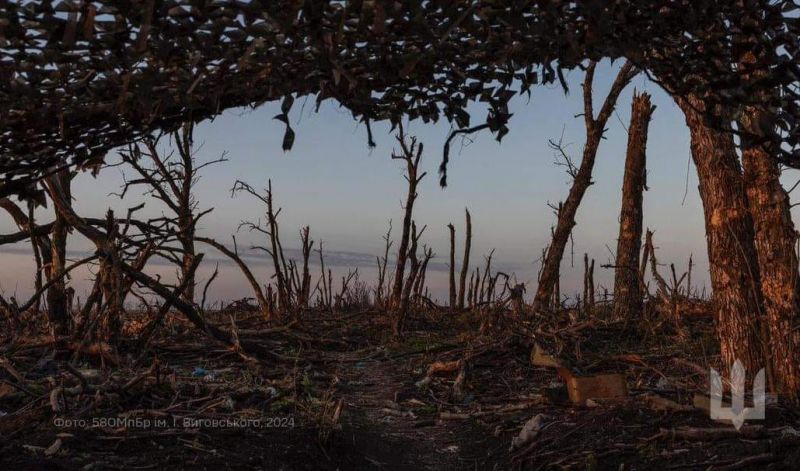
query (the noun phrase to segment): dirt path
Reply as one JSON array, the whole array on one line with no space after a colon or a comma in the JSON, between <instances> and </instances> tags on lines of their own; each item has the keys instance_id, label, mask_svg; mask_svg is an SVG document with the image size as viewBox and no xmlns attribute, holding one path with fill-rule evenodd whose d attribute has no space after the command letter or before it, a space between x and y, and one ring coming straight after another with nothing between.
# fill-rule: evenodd
<instances>
[{"instance_id":1,"label":"dirt path","mask_svg":"<svg viewBox=\"0 0 800 471\"><path fill-rule=\"evenodd\" d=\"M403 360L384 359L358 362L341 370L339 374L343 382L338 391L345 401L345 413L342 419L341 437L352 444L354 452L360 454L372 469L507 469L505 459L508 443L493 436L471 421L438 421L435 400L413 384L415 377L410 358Z\"/></svg>"}]
</instances>

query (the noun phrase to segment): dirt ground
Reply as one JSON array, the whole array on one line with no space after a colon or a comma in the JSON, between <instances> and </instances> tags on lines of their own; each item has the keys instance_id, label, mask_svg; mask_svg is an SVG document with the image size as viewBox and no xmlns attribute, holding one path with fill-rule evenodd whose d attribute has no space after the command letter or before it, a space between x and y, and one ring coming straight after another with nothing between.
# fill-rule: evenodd
<instances>
[{"instance_id":1,"label":"dirt ground","mask_svg":"<svg viewBox=\"0 0 800 471\"><path fill-rule=\"evenodd\" d=\"M705 411L691 407L693 395L708 386L699 365L715 359L708 320L699 320L675 333L663 326L637 327L595 321L560 331L561 356L569 358L584 371L616 371L624 373L629 389L628 398L574 405L564 400L563 382L552 368L532 366L529 356L533 333L497 324L487 327L480 315L453 316L448 313L429 313L415 319L403 341L391 341L385 314L367 311L345 314L308 313L287 328L267 327L245 311L234 314L241 338L257 338L270 354L240 354L211 343L176 318L138 366L132 367L139 353L122 349L118 357L87 357L71 372L40 341L5 345L0 373L0 469L270 469L495 470L518 469L796 469L800 464L800 422L797 410L779 404L769 405L766 420L748 423L739 433L730 425L712 422ZM456 394L457 370L426 376L430 364L467 359L463 392ZM543 427L528 441L512 450L511 443L526 422L540 414ZM652 397L668 399L670 407L653 406Z\"/></svg>"}]
</instances>

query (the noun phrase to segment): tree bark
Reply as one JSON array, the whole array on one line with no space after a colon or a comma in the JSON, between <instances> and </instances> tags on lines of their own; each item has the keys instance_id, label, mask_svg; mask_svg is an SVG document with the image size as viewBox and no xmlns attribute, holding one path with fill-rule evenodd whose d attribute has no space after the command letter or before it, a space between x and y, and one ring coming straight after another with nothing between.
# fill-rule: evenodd
<instances>
[{"instance_id":1,"label":"tree bark","mask_svg":"<svg viewBox=\"0 0 800 471\"><path fill-rule=\"evenodd\" d=\"M182 167L179 174L180 180L180 191L175 196L178 202L179 214L178 213L179 237L184 253L182 257L180 284L186 285L181 295L189 304L194 303L196 285L195 274L196 269L195 264L196 255L194 241L196 229L196 220L194 212L195 206L193 199L192 191L196 176L194 165L192 134L192 124L185 124L181 131L174 134L175 141L178 148L182 163Z\"/></svg>"},{"instance_id":2,"label":"tree bark","mask_svg":"<svg viewBox=\"0 0 800 471\"><path fill-rule=\"evenodd\" d=\"M22 208L7 198L0 198L0 208L4 209L12 218L20 231L31 239L36 265L35 285L37 293L42 287L42 275L45 270L44 267L48 267L46 275L50 275L49 268L51 265L51 253L52 249L51 242L48 235L52 230L53 225L45 226L37 226L33 217L33 202L28 202L29 206L29 213L26 215ZM40 305L40 296L33 307L33 312L38 314ZM0 241L0 246L4 243L14 243L13 236L7 241ZM46 281L51 281L48 277Z\"/></svg>"},{"instance_id":3,"label":"tree bark","mask_svg":"<svg viewBox=\"0 0 800 471\"><path fill-rule=\"evenodd\" d=\"M628 137L625 168L623 182L619 234L616 254L613 316L618 319L629 319L641 314L642 306L642 288L639 273L643 217L643 192L646 188L646 146L649 123L655 107L651 104L650 97L647 93L638 94L634 92Z\"/></svg>"},{"instance_id":4,"label":"tree bark","mask_svg":"<svg viewBox=\"0 0 800 471\"><path fill-rule=\"evenodd\" d=\"M791 216L789 196L780 182L781 171L775 157L777 144L767 138L766 131L775 129L775 123L771 121L765 109L751 105L744 109L738 121L738 127L742 134L740 142L744 179L750 211L755 231L755 245L761 279L761 287L770 340L768 352L771 358L771 364L776 381L777 392L797 403L800 398L800 283L798 275L798 259L795 249L797 234ZM753 68L758 61L752 50L746 48L747 52L743 52L740 67L745 77L758 80L768 77L768 72Z\"/></svg>"},{"instance_id":5,"label":"tree bark","mask_svg":"<svg viewBox=\"0 0 800 471\"><path fill-rule=\"evenodd\" d=\"M574 179L567 198L558 213L558 220L552 237L552 241L545 256L533 305L534 312L550 309L554 287L560 275L560 264L572 230L576 224L575 218L580 204L588 187L592 184L591 179L597 151L604 132L607 121L614 109L618 96L635 73L631 63L626 63L619 72L605 100L597 118L595 118L592 101L592 89L594 72L596 64L592 62L588 67L583 85L584 109L584 117L586 129L586 140L580 166L573 174Z\"/></svg>"},{"instance_id":6,"label":"tree bark","mask_svg":"<svg viewBox=\"0 0 800 471\"><path fill-rule=\"evenodd\" d=\"M744 177L750 210L755 230L755 245L760 273L764 307L770 334L769 352L772 360L773 371L777 380L778 391L796 401L800 392L800 319L798 301L798 261L794 246L797 235L791 218L788 195L779 181L780 171L772 155L759 146L742 143L742 160L744 168ZM752 117L758 119L758 115L753 113Z\"/></svg>"},{"instance_id":7,"label":"tree bark","mask_svg":"<svg viewBox=\"0 0 800 471\"><path fill-rule=\"evenodd\" d=\"M66 247L68 235L69 225L61 212L55 210L55 219L50 236L50 267L48 271L48 279L57 281L51 285L46 294L48 319L54 337L66 336L69 331L69 308L67 304L66 281L63 275L66 265ZM57 186L61 191L66 204L71 204L71 184L72 174L67 170L63 170L45 179L45 183L51 193L51 199L55 199L53 185Z\"/></svg>"},{"instance_id":8,"label":"tree bark","mask_svg":"<svg viewBox=\"0 0 800 471\"><path fill-rule=\"evenodd\" d=\"M450 238L450 251L449 282L449 305L451 310L456 307L457 299L455 272L455 228L451 222L448 226Z\"/></svg>"},{"instance_id":9,"label":"tree bark","mask_svg":"<svg viewBox=\"0 0 800 471\"><path fill-rule=\"evenodd\" d=\"M423 144L418 144L414 137L410 137L410 144L408 144L401 128L397 138L402 151L402 155L392 155L392 159L404 160L406 164L407 195L404 210L404 215L398 252L390 304L394 309L401 305L405 275L405 268L407 260L413 215L413 209L417 196L417 185L425 175L425 171L418 176L418 169L423 150Z\"/></svg>"},{"instance_id":10,"label":"tree bark","mask_svg":"<svg viewBox=\"0 0 800 471\"><path fill-rule=\"evenodd\" d=\"M180 284L185 285L185 289L181 293L181 297L186 301L190 303L194 302L196 288L195 271L194 267L197 256L194 243L194 227L192 227L185 232L187 238L181 241L183 253L182 258Z\"/></svg>"},{"instance_id":11,"label":"tree bark","mask_svg":"<svg viewBox=\"0 0 800 471\"><path fill-rule=\"evenodd\" d=\"M458 300L458 309L463 310L465 306L465 300L466 280L469 270L469 260L471 248L471 239L472 233L471 216L467 208L466 212L465 245L464 258L462 262L462 268L460 276Z\"/></svg>"},{"instance_id":12,"label":"tree bark","mask_svg":"<svg viewBox=\"0 0 800 471\"><path fill-rule=\"evenodd\" d=\"M744 180L755 231L755 246L758 259L764 307L770 335L769 351L779 392L797 401L800 392L800 307L798 303L798 259L794 247L797 236L791 216L789 198L780 181L780 170L778 164L763 137L762 129L768 126L766 114L750 106L738 123L743 133L741 144Z\"/></svg>"},{"instance_id":13,"label":"tree bark","mask_svg":"<svg viewBox=\"0 0 800 471\"><path fill-rule=\"evenodd\" d=\"M765 366L764 343L765 338L762 331L762 303L757 258L754 243L754 231L740 165L735 151L733 135L711 127L704 119L705 107L703 100L695 96L675 99L683 111L691 134L691 153L697 169L700 194L704 209L710 276L712 285L716 327L720 342L722 358L728 368L739 358L749 373L754 373Z\"/></svg>"}]
</instances>

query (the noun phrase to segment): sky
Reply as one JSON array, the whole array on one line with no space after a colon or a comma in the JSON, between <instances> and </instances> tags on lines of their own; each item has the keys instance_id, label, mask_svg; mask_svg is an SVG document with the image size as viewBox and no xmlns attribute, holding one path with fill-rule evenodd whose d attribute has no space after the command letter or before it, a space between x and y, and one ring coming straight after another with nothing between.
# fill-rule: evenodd
<instances>
[{"instance_id":1,"label":"sky","mask_svg":"<svg viewBox=\"0 0 800 471\"><path fill-rule=\"evenodd\" d=\"M360 278L373 283L376 272L374 257L383 252L383 240L390 218L394 224L393 238L398 239L406 188L403 162L389 157L398 144L386 124L372 125L377 148L368 148L365 127L353 120L349 112L329 100L315 113L312 97L305 107L299 98L289 117L297 135L292 151L282 152L283 124L272 118L279 112L277 103L254 109L233 109L195 128L198 161L214 160L224 153L229 161L204 169L195 191L201 209L215 208L200 221L199 233L229 243L235 233L240 247L263 243L256 235L236 230L242 220L263 220L264 208L243 194L232 199L230 190L237 179L263 189L271 178L276 204L283 208L279 218L284 247L299 249L298 229L309 224L313 240L322 241L338 278L348 265L359 265ZM439 187L437 172L449 123L425 124L419 120L406 125L406 134L415 136L426 146L421 165L428 174L420 183L414 217L418 226L427 225L422 241L436 252L434 271L429 275L431 293L440 300L446 299L446 265L449 251L447 223L455 224L458 260L463 249L464 210L469 207L473 226L472 266L493 248L496 267L515 272L533 295L542 249L547 245L555 216L547 202L556 204L566 197L571 181L547 141L562 138L569 152L579 163L585 134L582 116L581 71L572 71L567 77L571 92L566 95L560 86L540 86L511 101L510 133L499 144L488 131L453 141L447 188ZM649 92L656 107L650 126L647 147L648 190L644 197L644 225L654 231L659 262L675 264L680 276L693 254L695 289L702 290L708 283L703 216L694 167L690 165L689 136L681 111L658 86L640 73L622 93L598 153L592 184L578 212L576 229L562 265L562 293L581 292L584 252L597 261L595 281L613 292L613 270L599 267L614 260L628 125L633 90ZM96 177L82 173L73 184L76 209L84 216L101 217L109 207L124 215L127 208L145 201L141 216L158 216L164 208L133 189L123 201L111 194L120 190L124 174L133 175L123 167L111 167ZM31 293L34 264L26 243L0 248L4 268L0 272L0 293L23 298ZM209 299L220 301L252 296L241 274L218 254L204 248L207 258L199 273L203 281L220 261L220 275L209 290ZM620 64L603 63L598 68L595 79L595 107L599 109ZM253 253L248 259L263 282L268 282L269 272L262 256ZM91 248L76 232L68 246L75 257ZM155 263L147 270L171 278L175 268ZM73 280L79 293L86 292L88 273L77 273ZM16 232L9 216L0 215L0 232ZM39 222L51 220L51 207L38 211ZM484 119L486 110L474 107L473 123Z\"/></svg>"}]
</instances>

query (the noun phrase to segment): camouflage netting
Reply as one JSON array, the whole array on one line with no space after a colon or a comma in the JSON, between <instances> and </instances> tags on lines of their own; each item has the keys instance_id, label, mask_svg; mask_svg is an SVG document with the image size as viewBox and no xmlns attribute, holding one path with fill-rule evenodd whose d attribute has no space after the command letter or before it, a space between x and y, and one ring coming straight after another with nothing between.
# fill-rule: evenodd
<instances>
[{"instance_id":1,"label":"camouflage netting","mask_svg":"<svg viewBox=\"0 0 800 471\"><path fill-rule=\"evenodd\" d=\"M800 114L797 97L798 6L792 1L709 0L549 1L492 0L364 1L305 0L281 1L163 0L75 1L2 1L0 28L0 196L18 192L36 178L65 165L97 165L110 149L157 130L171 130L186 120L203 121L229 108L282 100L282 114L277 117L286 123L285 149L291 147L294 137L287 115L295 98L310 95L319 102L332 97L368 126L371 121L410 119L436 120L444 116L459 130L490 128L500 139L507 131L509 98L539 83L563 81L562 70L577 67L588 58L629 58L672 94L701 93L709 100L738 105L754 101L769 110L775 127L767 132L784 149L779 157L787 164L800 166L800 155L796 152ZM744 74L738 65L744 50L756 52L755 68L764 74ZM472 125L466 106L475 101L485 102L489 114Z\"/></svg>"}]
</instances>

